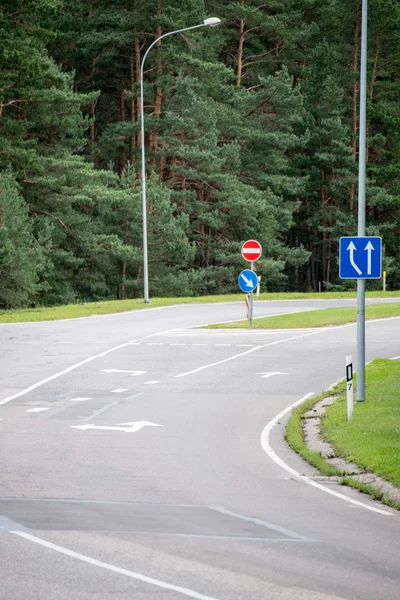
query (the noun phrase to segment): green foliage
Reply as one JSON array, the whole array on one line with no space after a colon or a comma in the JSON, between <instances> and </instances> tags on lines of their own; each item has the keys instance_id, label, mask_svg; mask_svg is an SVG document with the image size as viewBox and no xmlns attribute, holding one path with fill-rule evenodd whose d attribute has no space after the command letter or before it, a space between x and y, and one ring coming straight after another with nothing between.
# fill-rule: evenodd
<instances>
[{"instance_id":1,"label":"green foliage","mask_svg":"<svg viewBox=\"0 0 400 600\"><path fill-rule=\"evenodd\" d=\"M258 318L253 321L253 328L258 329L291 329L325 327L330 327L355 322L357 318L356 311L353 307L348 307L344 308L326 309L321 310L309 311L302 313L292 313L277 316ZM400 316L400 303L387 304L368 305L366 309L366 319L388 318L393 317ZM220 329L227 328L248 328L248 320L226 324L225 323L210 326L210 328L216 328Z\"/></svg>"},{"instance_id":2,"label":"green foliage","mask_svg":"<svg viewBox=\"0 0 400 600\"><path fill-rule=\"evenodd\" d=\"M336 450L343 456L364 468L373 472L400 488L400 408L398 400L398 385L400 374L400 362L384 359L378 359L366 367L366 402L356 404L353 419L347 422L347 416L345 394L328 410L323 420L323 433L333 443Z\"/></svg>"},{"instance_id":3,"label":"green foliage","mask_svg":"<svg viewBox=\"0 0 400 600\"><path fill-rule=\"evenodd\" d=\"M15 180L11 171L0 173L0 278L1 282L0 291L0 308L11 308L30 304L37 295L39 290L38 283L38 276L45 266L43 254L39 245L33 238L32 222L29 216L27 207L19 192L19 187Z\"/></svg>"},{"instance_id":4,"label":"green foliage","mask_svg":"<svg viewBox=\"0 0 400 600\"><path fill-rule=\"evenodd\" d=\"M15 295L13 303L58 303L142 295L143 286L140 111L140 65L147 47L162 34L198 24L211 13L224 21L219 28L205 28L166 38L148 54L144 71L144 95L150 295L197 295L236 291L237 272L243 265L239 250L245 238L259 238L264 250L257 267L264 290L290 290L347 287L338 280L337 245L339 236L355 233L357 216L356 179L357 98L358 66L353 64L359 53L360 2L351 0L344 12L341 0L235 0L128 0L86 2L82 0L3 0L0 15L0 174L11 166L17 194L28 211L25 247L35 247L42 258L24 297ZM400 64L400 9L396 0L370 0L371 17L368 80L368 233L384 236L385 266L391 282L400 281L399 230L399 197L400 119L397 75Z\"/></svg>"}]
</instances>

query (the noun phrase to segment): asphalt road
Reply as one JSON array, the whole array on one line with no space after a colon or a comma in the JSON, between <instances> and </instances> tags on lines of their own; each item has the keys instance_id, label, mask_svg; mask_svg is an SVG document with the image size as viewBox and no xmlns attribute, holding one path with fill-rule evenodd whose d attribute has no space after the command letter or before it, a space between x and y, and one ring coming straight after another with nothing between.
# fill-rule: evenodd
<instances>
[{"instance_id":1,"label":"asphalt road","mask_svg":"<svg viewBox=\"0 0 400 600\"><path fill-rule=\"evenodd\" d=\"M196 598L200 600L331 600L396 600L400 597L399 514L352 490L322 481L314 470L286 447L282 437L286 416L276 417L307 394L317 393L344 376L345 354L356 353L356 326L309 330L261 332L192 329L198 325L243 317L243 304L191 305L58 322L0 325L0 474L0 598L8 600L146 600ZM400 356L400 319L367 323L367 358ZM255 316L345 305L356 305L354 301L257 302Z\"/></svg>"}]
</instances>

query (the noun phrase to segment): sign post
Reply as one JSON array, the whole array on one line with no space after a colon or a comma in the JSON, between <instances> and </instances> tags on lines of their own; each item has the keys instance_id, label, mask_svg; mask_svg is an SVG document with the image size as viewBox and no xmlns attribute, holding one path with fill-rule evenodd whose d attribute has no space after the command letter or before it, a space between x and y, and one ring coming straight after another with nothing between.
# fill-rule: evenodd
<instances>
[{"instance_id":1,"label":"sign post","mask_svg":"<svg viewBox=\"0 0 400 600\"><path fill-rule=\"evenodd\" d=\"M382 239L376 236L368 237L361 235L359 230L359 236L355 237L342 237L339 241L339 275L341 279L357 279L357 375L357 402L361 402L365 401L365 279L380 279L382 275Z\"/></svg>"},{"instance_id":2,"label":"sign post","mask_svg":"<svg viewBox=\"0 0 400 600\"><path fill-rule=\"evenodd\" d=\"M347 416L348 420L351 420L353 413L353 372L352 355L347 355L346 358L346 378L347 400Z\"/></svg>"},{"instance_id":3,"label":"sign post","mask_svg":"<svg viewBox=\"0 0 400 600\"><path fill-rule=\"evenodd\" d=\"M239 277L239 287L244 291L250 292L250 303L249 318L250 324L252 327L253 319L253 291L259 284L259 280L257 276L254 272L254 262L258 260L262 253L262 249L261 245L258 241L254 240L248 240L242 245L241 252L243 258L251 263L251 271L247 270L242 272ZM247 289L243 288L241 284L241 278L247 279L246 277L253 283L255 280L255 285L250 288L249 284L247 284ZM252 277L251 275L250 279L248 273L252 273Z\"/></svg>"}]
</instances>

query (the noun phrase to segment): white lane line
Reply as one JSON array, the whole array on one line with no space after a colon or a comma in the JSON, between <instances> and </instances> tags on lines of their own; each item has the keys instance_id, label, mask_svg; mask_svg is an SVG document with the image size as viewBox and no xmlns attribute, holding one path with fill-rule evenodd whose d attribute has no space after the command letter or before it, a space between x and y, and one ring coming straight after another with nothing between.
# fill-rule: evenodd
<instances>
[{"instance_id":1,"label":"white lane line","mask_svg":"<svg viewBox=\"0 0 400 600\"><path fill-rule=\"evenodd\" d=\"M148 381L144 382L145 386L147 383L147 385L151 385L159 383L161 381Z\"/></svg>"},{"instance_id":2,"label":"white lane line","mask_svg":"<svg viewBox=\"0 0 400 600\"><path fill-rule=\"evenodd\" d=\"M107 563L76 552L52 543L22 531L10 531L10 533L54 551L97 567L146 583L157 587L175 592L185 596L199 600L217 600L216 598L204 595L183 587L177 586L125 569Z\"/></svg>"},{"instance_id":3,"label":"white lane line","mask_svg":"<svg viewBox=\"0 0 400 600\"><path fill-rule=\"evenodd\" d=\"M147 345L157 346L161 346L165 344L164 343L158 342L148 342Z\"/></svg>"},{"instance_id":4,"label":"white lane line","mask_svg":"<svg viewBox=\"0 0 400 600\"><path fill-rule=\"evenodd\" d=\"M254 344L236 344L236 347L254 347Z\"/></svg>"},{"instance_id":5,"label":"white lane line","mask_svg":"<svg viewBox=\"0 0 400 600\"><path fill-rule=\"evenodd\" d=\"M188 372L183 373L173 376L176 378L178 378L193 374L201 371L236 359L256 351L260 349L283 343L294 339L306 337L311 335L315 335L322 332L321 331L314 332L316 331L309 332L293 338L286 338L265 344L256 346L244 352L237 354L226 359L221 360L192 370Z\"/></svg>"},{"instance_id":6,"label":"white lane line","mask_svg":"<svg viewBox=\"0 0 400 600\"><path fill-rule=\"evenodd\" d=\"M262 432L260 442L261 440L261 445L267 455L277 464L292 475L302 481L318 489L334 496L347 502L386 516L392 516L392 513L363 503L333 490L318 483L306 476L302 475L283 461L273 450L270 444L269 437L271 432L277 423L289 412L312 396L314 393L309 393L282 411L273 419L268 423Z\"/></svg>"},{"instance_id":7,"label":"white lane line","mask_svg":"<svg viewBox=\"0 0 400 600\"><path fill-rule=\"evenodd\" d=\"M400 356L396 356L396 357L391 358L391 360L399 360L400 358Z\"/></svg>"},{"instance_id":8,"label":"white lane line","mask_svg":"<svg viewBox=\"0 0 400 600\"><path fill-rule=\"evenodd\" d=\"M173 377L178 378L193 374L208 368L222 364L240 357L255 351L256 350L263 348L265 346L260 345L247 351L231 357L219 361L208 365L203 366L185 373L179 374Z\"/></svg>"},{"instance_id":9,"label":"white lane line","mask_svg":"<svg viewBox=\"0 0 400 600\"><path fill-rule=\"evenodd\" d=\"M46 411L50 409L50 407L37 407L35 408L29 409L25 412L41 412Z\"/></svg>"},{"instance_id":10,"label":"white lane line","mask_svg":"<svg viewBox=\"0 0 400 600\"><path fill-rule=\"evenodd\" d=\"M213 345L217 346L221 346L228 347L229 345L229 347L233 344L229 343L217 343Z\"/></svg>"},{"instance_id":11,"label":"white lane line","mask_svg":"<svg viewBox=\"0 0 400 600\"><path fill-rule=\"evenodd\" d=\"M111 393L122 393L130 390L126 388L117 388L119 389L112 390Z\"/></svg>"},{"instance_id":12,"label":"white lane line","mask_svg":"<svg viewBox=\"0 0 400 600\"><path fill-rule=\"evenodd\" d=\"M73 398L69 400L72 402L82 402L94 399L91 397L76 397L78 398Z\"/></svg>"},{"instance_id":13,"label":"white lane line","mask_svg":"<svg viewBox=\"0 0 400 600\"><path fill-rule=\"evenodd\" d=\"M63 375L72 371L81 366L91 362L97 359L107 355L115 351L128 346L136 342L134 341L127 342L114 347L99 354L92 356L69 367L26 388L17 393L10 396L0 401L0 405L3 405L34 390L48 382L53 380ZM138 340L141 341L149 338L154 336L156 334L150 334ZM163 332L160 332L160 334L168 332L167 331Z\"/></svg>"},{"instance_id":14,"label":"white lane line","mask_svg":"<svg viewBox=\"0 0 400 600\"><path fill-rule=\"evenodd\" d=\"M278 532L290 538L305 541L316 541L312 538L306 537L296 533L292 531L273 524L257 518L248 516L233 512L222 507L214 506L210 506L208 507L225 515L231 516L237 519L243 520L249 522L254 523L261 526Z\"/></svg>"}]
</instances>

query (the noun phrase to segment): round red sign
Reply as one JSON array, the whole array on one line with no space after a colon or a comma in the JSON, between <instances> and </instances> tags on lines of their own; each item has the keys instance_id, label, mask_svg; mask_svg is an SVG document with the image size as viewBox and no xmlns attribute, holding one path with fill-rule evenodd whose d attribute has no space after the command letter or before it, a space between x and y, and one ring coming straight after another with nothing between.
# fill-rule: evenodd
<instances>
[{"instance_id":1,"label":"round red sign","mask_svg":"<svg viewBox=\"0 0 400 600\"><path fill-rule=\"evenodd\" d=\"M262 249L261 245L258 241L254 240L248 240L242 245L241 252L244 259L251 262L257 261L261 257Z\"/></svg>"}]
</instances>

